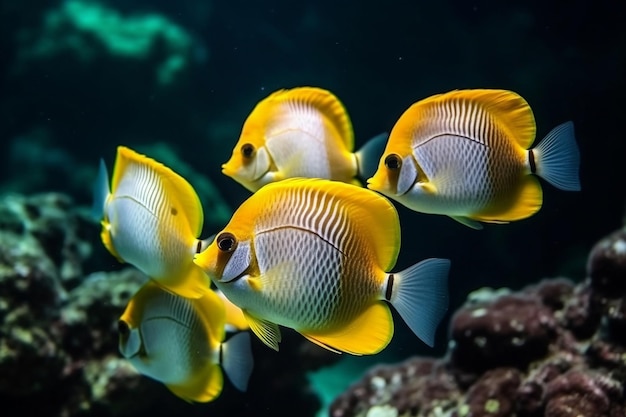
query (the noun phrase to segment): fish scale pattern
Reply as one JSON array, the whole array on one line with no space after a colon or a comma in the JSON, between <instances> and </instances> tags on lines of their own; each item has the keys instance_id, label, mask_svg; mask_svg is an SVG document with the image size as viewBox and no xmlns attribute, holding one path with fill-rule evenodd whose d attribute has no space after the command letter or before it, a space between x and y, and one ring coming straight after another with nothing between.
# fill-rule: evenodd
<instances>
[{"instance_id":1,"label":"fish scale pattern","mask_svg":"<svg viewBox=\"0 0 626 417\"><path fill-rule=\"evenodd\" d=\"M320 330L327 326L333 315L339 296L342 259L343 255L332 246L313 233L299 229L284 228L260 234L256 237L255 244L259 266L262 275L264 300L259 307L263 316L276 323L298 329Z\"/></svg>"},{"instance_id":2,"label":"fish scale pattern","mask_svg":"<svg viewBox=\"0 0 626 417\"><path fill-rule=\"evenodd\" d=\"M361 236L350 213L354 211L347 202L321 190L294 188L274 196L265 209L260 211L255 230L254 244L263 290L257 295L263 298L261 302L255 304L258 314L273 322L302 331L322 331L340 327L353 320L379 293L379 285L376 280L376 268L373 264L375 242L369 242Z\"/></svg>"},{"instance_id":3,"label":"fish scale pattern","mask_svg":"<svg viewBox=\"0 0 626 417\"><path fill-rule=\"evenodd\" d=\"M418 124L413 133L413 151L417 161L427 177L439 188L436 196L425 194L422 201L414 203L420 211L454 215L461 215L482 210L488 206L499 205L502 199L511 198L511 188L516 186L523 173L525 163L512 138L507 138L507 134L493 115L472 101L460 99L446 101L443 105L430 105L424 111L423 122ZM444 178L441 183L436 180Z\"/></svg>"}]
</instances>

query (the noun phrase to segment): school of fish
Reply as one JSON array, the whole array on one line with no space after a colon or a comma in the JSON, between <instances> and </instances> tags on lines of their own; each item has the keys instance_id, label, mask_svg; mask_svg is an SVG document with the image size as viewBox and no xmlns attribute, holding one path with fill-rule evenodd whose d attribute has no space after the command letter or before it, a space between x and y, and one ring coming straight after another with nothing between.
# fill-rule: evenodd
<instances>
[{"instance_id":1,"label":"school of fish","mask_svg":"<svg viewBox=\"0 0 626 417\"><path fill-rule=\"evenodd\" d=\"M542 208L541 178L561 190L580 191L579 172L580 159L572 122L561 123L535 144L535 118L526 100L512 91L483 89L450 91L415 102L399 118L388 134L378 134L354 152L354 132L346 109L335 95L321 88L301 87L276 91L258 103L247 118L229 160L222 165L222 172L254 193L238 207L225 228L202 240L203 212L197 193L185 179L159 162L119 145L110 186L106 166L102 160L94 191L94 217L102 224L101 242L114 257L141 270L150 280L134 295L119 320L119 351L139 372L164 384L172 393L189 402L209 402L218 397L224 386L224 372L235 388L245 392L253 367L248 330L277 352L281 341L280 326L291 328L315 344L338 353L369 356L386 348L395 333L391 306L418 338L431 347L435 342L435 333L448 308L449 259L418 259L407 269L392 272L401 249L401 225L394 201L416 212L444 215L477 230L485 223L506 223L530 217Z\"/></svg>"}]
</instances>

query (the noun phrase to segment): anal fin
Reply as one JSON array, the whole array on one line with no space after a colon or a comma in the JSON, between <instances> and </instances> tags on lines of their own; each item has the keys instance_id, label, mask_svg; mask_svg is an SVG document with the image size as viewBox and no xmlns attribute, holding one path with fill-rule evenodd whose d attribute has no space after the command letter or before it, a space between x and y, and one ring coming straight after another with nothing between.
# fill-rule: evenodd
<instances>
[{"instance_id":1,"label":"anal fin","mask_svg":"<svg viewBox=\"0 0 626 417\"><path fill-rule=\"evenodd\" d=\"M301 334L313 342L334 352L343 352L355 355L364 355L375 354L383 350L389 343L393 335L394 328L392 316L388 306L383 302L376 302L364 311L361 315L346 326L332 332L324 333L313 333L300 331Z\"/></svg>"},{"instance_id":2,"label":"anal fin","mask_svg":"<svg viewBox=\"0 0 626 417\"><path fill-rule=\"evenodd\" d=\"M484 211L469 216L471 219L485 222L496 223L502 223L524 219L533 215L541 208L543 199L541 186L536 177L528 175L523 178L522 183L513 199L502 203L496 204Z\"/></svg>"},{"instance_id":3,"label":"anal fin","mask_svg":"<svg viewBox=\"0 0 626 417\"><path fill-rule=\"evenodd\" d=\"M223 374L220 368L217 364L208 364L204 369L198 371L185 382L177 384L166 384L167 388L173 393L186 401L203 403L211 401L219 396L223 388L224 383L223 378Z\"/></svg>"}]
</instances>

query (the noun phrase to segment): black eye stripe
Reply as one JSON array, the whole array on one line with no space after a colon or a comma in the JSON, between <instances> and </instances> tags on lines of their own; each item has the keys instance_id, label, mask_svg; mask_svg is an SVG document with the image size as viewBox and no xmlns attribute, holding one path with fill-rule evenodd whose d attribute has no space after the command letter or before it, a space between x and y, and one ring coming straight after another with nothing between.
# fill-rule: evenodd
<instances>
[{"instance_id":1,"label":"black eye stripe","mask_svg":"<svg viewBox=\"0 0 626 417\"><path fill-rule=\"evenodd\" d=\"M254 155L255 149L254 145L247 143L241 146L241 152L244 158L250 158Z\"/></svg>"},{"instance_id":2,"label":"black eye stripe","mask_svg":"<svg viewBox=\"0 0 626 417\"><path fill-rule=\"evenodd\" d=\"M402 164L402 160L399 155L395 154L389 154L385 159L384 163L387 168L391 170L396 170L400 168Z\"/></svg>"},{"instance_id":3,"label":"black eye stripe","mask_svg":"<svg viewBox=\"0 0 626 417\"><path fill-rule=\"evenodd\" d=\"M219 249L224 252L232 252L236 248L237 244L237 240L233 234L228 232L224 232L218 236L216 240L218 248Z\"/></svg>"}]
</instances>

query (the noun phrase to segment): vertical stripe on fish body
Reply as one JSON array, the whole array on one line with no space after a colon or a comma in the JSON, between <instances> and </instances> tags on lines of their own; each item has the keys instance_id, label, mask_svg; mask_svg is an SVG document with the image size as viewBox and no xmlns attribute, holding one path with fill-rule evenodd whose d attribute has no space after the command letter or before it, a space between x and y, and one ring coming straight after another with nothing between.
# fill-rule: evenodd
<instances>
[{"instance_id":1,"label":"vertical stripe on fish body","mask_svg":"<svg viewBox=\"0 0 626 417\"><path fill-rule=\"evenodd\" d=\"M354 214L356 207L350 207L338 197L319 190L296 188L274 196L273 201L266 202L271 210L264 211L255 227L254 249L262 281L264 300L255 311L270 321L297 328L307 334L344 326L375 299L386 276L382 269L377 269L374 248L363 236L365 223L358 222L358 214ZM388 236L371 236L383 245L397 246L394 236L399 236L397 221L391 223Z\"/></svg>"},{"instance_id":2,"label":"vertical stripe on fish body","mask_svg":"<svg viewBox=\"0 0 626 417\"><path fill-rule=\"evenodd\" d=\"M489 222L506 222L529 217L541 208L542 192L540 184L532 174L539 174L549 181L563 177L573 184L568 189L578 189L578 153L572 129L555 129L558 134L548 135L544 142L558 145L546 147L548 151L541 154L541 144L529 150L535 138L535 123L533 113L525 100L513 92L502 90L462 90L434 96L414 104L401 116L393 129L377 172L369 181L369 187L385 194L416 211L448 215L470 226L479 227L475 220ZM543 173L536 170L540 164L546 168Z\"/></svg>"},{"instance_id":3,"label":"vertical stripe on fish body","mask_svg":"<svg viewBox=\"0 0 626 417\"><path fill-rule=\"evenodd\" d=\"M387 271L394 266L400 246L400 230L398 217L394 207L387 199L363 188L339 182L319 179L291 179L268 185L262 188L241 205L229 223L207 250L196 257L196 263L204 269L223 293L244 312L252 330L270 347L277 349L281 337L277 324L292 328L311 340L327 348L356 354L371 354L382 350L389 342L393 333L392 315L384 301L389 283ZM441 295L440 274L433 281L433 292ZM440 309L432 307L437 317ZM431 306L435 301L427 301L425 305ZM430 280L427 272L423 278ZM440 316L433 320L438 323Z\"/></svg>"}]
</instances>

